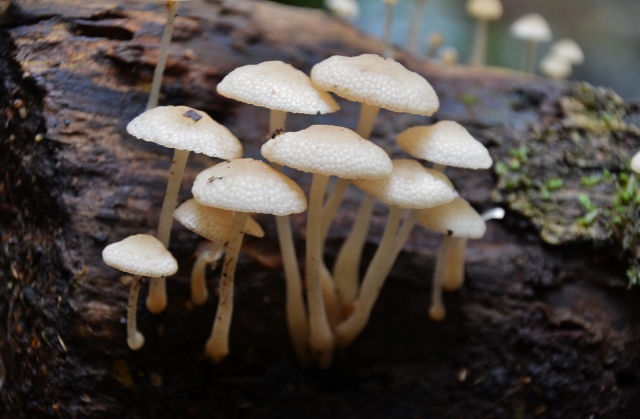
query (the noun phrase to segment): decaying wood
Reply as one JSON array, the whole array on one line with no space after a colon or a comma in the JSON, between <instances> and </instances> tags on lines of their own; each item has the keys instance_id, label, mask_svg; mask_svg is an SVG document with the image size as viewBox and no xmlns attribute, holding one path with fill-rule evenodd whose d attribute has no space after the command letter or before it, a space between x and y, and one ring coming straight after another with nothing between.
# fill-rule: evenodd
<instances>
[{"instance_id":1,"label":"decaying wood","mask_svg":"<svg viewBox=\"0 0 640 419\"><path fill-rule=\"evenodd\" d=\"M552 236L572 238L553 248L539 239L546 222L566 219L556 205L549 214L525 214L526 188L508 189L509 174L447 170L460 192L479 210L493 207L492 196L514 206L504 221L490 223L484 239L469 243L466 284L462 291L445 297L449 316L441 325L428 321L429 281L439 238L417 229L389 278L366 331L325 373L301 371L295 364L285 328L283 282L273 219L258 217L267 230L266 239L247 239L238 267L235 316L231 334L231 356L217 367L203 359L202 350L212 323L215 298L200 309L189 306L189 271L201 240L175 225L171 249L180 262L180 272L169 281L170 302L166 313L152 316L139 306L139 326L147 338L142 351L128 351L125 341L126 280L100 261L103 247L130 234L155 232L171 151L130 138L124 125L144 109L165 14L161 5L136 2L61 0L15 0L0 34L0 290L2 376L1 417L281 417L604 418L632 418L640 415L640 292L627 289L626 260L618 243L595 248L596 239L614 236ZM163 87L162 104L184 104L206 111L242 139L248 156L256 157L268 126L267 112L219 97L215 85L234 67L278 58L305 71L329 55L382 51L379 43L325 14L255 1L194 1L182 3ZM433 83L442 103L435 119L381 112L372 137L395 157L404 156L391 141L405 127L441 119L458 120L487 145L496 160L509 163L510 151L540 136L549 147L539 146L525 173L536 178L551 161L553 173L568 174L573 161L562 157L563 141L584 139L589 153L602 137L616 143L616 159L601 159L594 169L625 170L619 156L640 147L637 131L638 109L622 102L614 117L625 125L599 125L596 131L566 122L579 111L566 109L568 97L576 99L576 87L498 70L443 68L415 60L399 52L398 59ZM357 106L343 101L340 113L326 116L290 116L289 131L320 122L354 127ZM331 233L326 258L331 262L354 214L356 191L351 193ZM214 162L196 154L190 160L180 199L187 199L194 175ZM387 211L378 207L365 261L371 256ZM569 203L582 192L578 175L572 174L561 199ZM304 216L293 217L300 251L303 247ZM307 188L308 177L290 173ZM603 187L600 197L613 193Z\"/></svg>"}]
</instances>

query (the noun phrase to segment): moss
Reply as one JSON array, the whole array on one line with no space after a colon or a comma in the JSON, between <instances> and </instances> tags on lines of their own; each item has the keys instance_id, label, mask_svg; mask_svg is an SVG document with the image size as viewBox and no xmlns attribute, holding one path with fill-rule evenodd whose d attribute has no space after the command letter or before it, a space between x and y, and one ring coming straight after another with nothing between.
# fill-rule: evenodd
<instances>
[{"instance_id":1,"label":"moss","mask_svg":"<svg viewBox=\"0 0 640 419\"><path fill-rule=\"evenodd\" d=\"M636 125L640 119L640 112L610 90L595 88L587 84L577 84L562 97L551 99L558 112L544 119L545 125L531 128L529 136L516 139L509 149L497 150L495 170L498 180L495 196L499 202L508 204L510 208L523 214L539 229L542 240L555 245L589 241L598 244L611 244L627 252L630 258L630 278L632 283L639 282L640 266L635 258L640 235L638 221L640 214L637 181L631 176L628 162L640 145L640 131Z\"/></svg>"}]
</instances>

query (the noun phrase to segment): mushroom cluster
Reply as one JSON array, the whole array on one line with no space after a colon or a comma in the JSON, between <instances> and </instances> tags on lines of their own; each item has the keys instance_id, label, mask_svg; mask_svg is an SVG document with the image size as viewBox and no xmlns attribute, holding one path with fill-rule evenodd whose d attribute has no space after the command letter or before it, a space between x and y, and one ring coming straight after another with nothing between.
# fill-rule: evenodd
<instances>
[{"instance_id":1,"label":"mushroom cluster","mask_svg":"<svg viewBox=\"0 0 640 419\"><path fill-rule=\"evenodd\" d=\"M156 237L136 235L104 248L104 263L136 276L131 284L127 340L132 350L141 348L145 340L135 326L136 297L143 277L153 277L147 302L148 311L159 313L167 305L164 278L177 272L177 263L168 250L173 219L205 239L208 247L195 260L191 273L192 303L203 306L209 299L206 266L214 268L224 253L215 319L204 352L216 364L229 354L228 338L232 321L235 273L244 234L262 237L264 232L250 214L271 214L276 217L286 283L286 317L294 352L302 366L330 367L336 347L348 347L366 326L378 296L397 257L416 223L446 235L438 257L431 317L439 321L444 315L439 288L457 289L462 285L464 252L467 238L480 238L484 232L484 220L459 196L444 172L446 165L484 170L493 163L486 149L457 123L445 120L430 126L413 127L398 135L398 145L412 156L433 162L433 168L426 168L417 160L406 158L392 160L383 149L368 140L380 108L430 117L438 110L439 100L433 88L424 78L391 59L369 54L353 57L333 56L313 66L310 77L286 63L271 61L239 68L229 73L217 86L221 95L270 110L270 130L276 130L263 145L260 152L272 164L242 157L242 145L228 130L201 111L184 106L162 106L146 111L129 123L127 129L133 136L176 149ZM345 192L352 184L365 192L358 215L332 270L327 269L323 255L325 238ZM314 125L296 132L284 132L287 113L321 114L336 111L340 108L329 92L362 105L356 130L330 125ZM387 223L378 248L361 279L359 273L363 248L376 199L388 207ZM189 150L223 160L198 174L191 189L193 197L175 208ZM305 276L300 273L288 214L303 213L307 208ZM300 186L282 173L283 165L312 175L308 200ZM338 178L328 198L324 198L330 176Z\"/></svg>"}]
</instances>

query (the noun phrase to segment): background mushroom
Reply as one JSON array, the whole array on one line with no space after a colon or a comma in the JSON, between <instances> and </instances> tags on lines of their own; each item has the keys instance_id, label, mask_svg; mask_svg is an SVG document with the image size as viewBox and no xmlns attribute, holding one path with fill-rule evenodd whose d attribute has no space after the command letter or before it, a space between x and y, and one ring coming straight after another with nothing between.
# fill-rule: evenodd
<instances>
[{"instance_id":1,"label":"background mushroom","mask_svg":"<svg viewBox=\"0 0 640 419\"><path fill-rule=\"evenodd\" d=\"M469 63L473 66L482 66L485 64L489 21L493 20L497 20L501 18L503 14L503 8L500 0L468 0L466 6L467 13L477 20L475 37L471 57Z\"/></svg>"},{"instance_id":2,"label":"background mushroom","mask_svg":"<svg viewBox=\"0 0 640 419\"><path fill-rule=\"evenodd\" d=\"M536 50L538 42L545 42L551 40L552 36L551 30L546 20L540 14L532 13L524 16L515 21L510 28L511 35L516 38L525 40L527 44L524 68L525 72L533 74L535 66Z\"/></svg>"}]
</instances>

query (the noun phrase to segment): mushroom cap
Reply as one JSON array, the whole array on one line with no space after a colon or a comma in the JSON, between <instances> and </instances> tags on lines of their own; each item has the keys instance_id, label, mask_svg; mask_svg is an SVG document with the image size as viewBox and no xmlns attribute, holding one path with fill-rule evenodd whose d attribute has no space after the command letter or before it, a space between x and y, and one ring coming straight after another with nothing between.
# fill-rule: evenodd
<instances>
[{"instance_id":1,"label":"mushroom cap","mask_svg":"<svg viewBox=\"0 0 640 419\"><path fill-rule=\"evenodd\" d=\"M546 20L540 15L535 13L531 13L520 18L511 25L510 30L511 35L517 38L531 40L541 42L551 40L552 36L551 30Z\"/></svg>"},{"instance_id":2,"label":"mushroom cap","mask_svg":"<svg viewBox=\"0 0 640 419\"><path fill-rule=\"evenodd\" d=\"M539 66L541 72L546 76L552 79L560 80L564 79L570 75L572 71L572 66L568 59L553 53L546 56L540 61Z\"/></svg>"},{"instance_id":3,"label":"mushroom cap","mask_svg":"<svg viewBox=\"0 0 640 419\"><path fill-rule=\"evenodd\" d=\"M349 20L355 19L359 16L360 12L359 5L356 0L325 0L324 4L332 13L341 18Z\"/></svg>"},{"instance_id":4,"label":"mushroom cap","mask_svg":"<svg viewBox=\"0 0 640 419\"><path fill-rule=\"evenodd\" d=\"M364 139L352 130L342 127L327 125L315 125L301 131L284 133L266 142L261 149L263 156L269 160L298 170L349 179L367 178L372 179L388 176L393 168L390 158L384 150L370 141Z\"/></svg>"},{"instance_id":5,"label":"mushroom cap","mask_svg":"<svg viewBox=\"0 0 640 419\"><path fill-rule=\"evenodd\" d=\"M233 218L233 211L201 205L194 199L190 199L181 204L174 212L174 218L188 229L205 238L211 241L219 243L226 243L230 237ZM264 237L264 232L260 225L251 217L248 217L244 228L245 233L257 237Z\"/></svg>"},{"instance_id":6,"label":"mushroom cap","mask_svg":"<svg viewBox=\"0 0 640 419\"><path fill-rule=\"evenodd\" d=\"M582 64L584 61L584 54L582 50L578 44L573 40L568 38L564 38L553 43L551 50L552 54L560 56L566 58L571 64L576 65Z\"/></svg>"},{"instance_id":7,"label":"mushroom cap","mask_svg":"<svg viewBox=\"0 0 640 419\"><path fill-rule=\"evenodd\" d=\"M640 152L637 152L633 157L630 164L631 164L631 168L634 172L639 173L640 173Z\"/></svg>"},{"instance_id":8,"label":"mushroom cap","mask_svg":"<svg viewBox=\"0 0 640 419\"><path fill-rule=\"evenodd\" d=\"M102 256L105 264L121 271L135 275L150 277L163 277L172 275L176 273L178 268L177 261L156 237L144 234L136 234L128 237L118 242L110 244L103 249Z\"/></svg>"},{"instance_id":9,"label":"mushroom cap","mask_svg":"<svg viewBox=\"0 0 640 419\"><path fill-rule=\"evenodd\" d=\"M501 18L503 14L503 8L502 4L500 0L469 0L466 5L466 9L468 14L477 19L482 20L496 20Z\"/></svg>"},{"instance_id":10,"label":"mushroom cap","mask_svg":"<svg viewBox=\"0 0 640 419\"><path fill-rule=\"evenodd\" d=\"M412 156L440 164L450 166L473 169L485 169L491 167L493 161L488 151L484 145L470 135L464 127L453 121L441 121L429 126L414 126L400 133L396 140L399 146Z\"/></svg>"},{"instance_id":11,"label":"mushroom cap","mask_svg":"<svg viewBox=\"0 0 640 419\"><path fill-rule=\"evenodd\" d=\"M308 76L301 71L288 64L278 61L269 61L254 65L247 65L234 69L218 84L217 91L220 95L256 106L293 113L312 114L322 114L334 112L339 110L339 106L329 93L318 89L312 85Z\"/></svg>"},{"instance_id":12,"label":"mushroom cap","mask_svg":"<svg viewBox=\"0 0 640 419\"><path fill-rule=\"evenodd\" d=\"M292 180L261 161L245 158L221 163L205 170L196 177L192 190L194 197L200 204L234 211L271 214L281 216L305 211L307 206L306 197L298 185Z\"/></svg>"},{"instance_id":13,"label":"mushroom cap","mask_svg":"<svg viewBox=\"0 0 640 419\"><path fill-rule=\"evenodd\" d=\"M386 59L374 54L364 54L356 57L333 56L315 65L311 72L311 81L317 87L334 93L349 100L376 106L397 112L403 112L430 116L439 109L439 100L432 86L420 75L407 69L399 63L392 59Z\"/></svg>"},{"instance_id":14,"label":"mushroom cap","mask_svg":"<svg viewBox=\"0 0 640 419\"><path fill-rule=\"evenodd\" d=\"M143 113L131 121L127 126L127 132L137 138L175 149L187 150L227 160L242 157L242 146L238 139L225 127L215 121L204 112L185 106L158 106Z\"/></svg>"},{"instance_id":15,"label":"mushroom cap","mask_svg":"<svg viewBox=\"0 0 640 419\"><path fill-rule=\"evenodd\" d=\"M424 227L430 230L447 235L455 237L463 237L473 239L480 239L485 233L486 229L486 225L480 214L477 213L466 200L457 196L454 200L446 204L430 208L419 210L417 214L417 222Z\"/></svg>"},{"instance_id":16,"label":"mushroom cap","mask_svg":"<svg viewBox=\"0 0 640 419\"><path fill-rule=\"evenodd\" d=\"M415 209L426 208L444 204L453 200L455 196L455 191L431 169L427 169L415 160L405 159L393 160L393 171L390 176L384 178L372 180L362 179L354 180L353 185L388 204L404 208L411 208Z\"/></svg>"}]
</instances>

